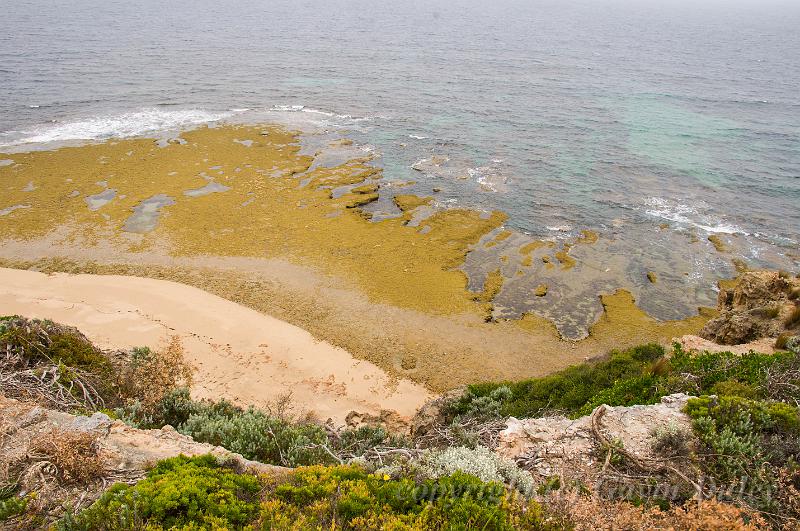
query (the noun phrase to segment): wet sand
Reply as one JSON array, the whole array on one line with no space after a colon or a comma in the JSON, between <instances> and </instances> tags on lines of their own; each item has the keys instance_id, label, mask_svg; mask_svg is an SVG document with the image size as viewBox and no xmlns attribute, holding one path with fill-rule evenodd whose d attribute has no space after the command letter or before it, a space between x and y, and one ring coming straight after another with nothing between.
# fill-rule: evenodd
<instances>
[{"instance_id":1,"label":"wet sand","mask_svg":"<svg viewBox=\"0 0 800 531\"><path fill-rule=\"evenodd\" d=\"M345 350L315 339L307 332L297 327L195 288L174 282L134 277L51 274L0 268L0 312L36 318L47 318L76 327L102 348L123 349L145 345L157 348L164 345L175 335L180 339L187 361L196 368L192 393L199 398L226 398L242 404L265 407L289 391L299 412L311 412L323 421L329 417L341 425L350 410L377 415L382 410L393 410L408 417L431 396L424 388L405 379L392 378L370 362L356 360Z\"/></svg>"}]
</instances>

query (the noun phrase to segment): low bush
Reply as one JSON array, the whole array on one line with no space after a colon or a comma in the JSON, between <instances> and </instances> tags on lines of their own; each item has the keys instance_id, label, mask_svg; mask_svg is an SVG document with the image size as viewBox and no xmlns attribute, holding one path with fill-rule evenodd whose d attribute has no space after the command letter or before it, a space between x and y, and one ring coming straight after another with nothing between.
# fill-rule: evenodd
<instances>
[{"instance_id":1,"label":"low bush","mask_svg":"<svg viewBox=\"0 0 800 531\"><path fill-rule=\"evenodd\" d=\"M23 513L27 507L28 499L17 495L17 489L12 486L4 488L0 488L0 523Z\"/></svg>"},{"instance_id":2,"label":"low bush","mask_svg":"<svg viewBox=\"0 0 800 531\"><path fill-rule=\"evenodd\" d=\"M113 414L132 426L143 429L158 429L166 425L177 428L186 422L191 415L197 413L202 408L202 403L191 399L189 388L181 387L167 391L159 401L149 407L145 406L141 401L131 401L126 406L115 409Z\"/></svg>"},{"instance_id":3,"label":"low bush","mask_svg":"<svg viewBox=\"0 0 800 531\"><path fill-rule=\"evenodd\" d=\"M778 471L795 457L798 449L796 442L800 431L800 412L797 407L780 402L758 401L734 397L703 397L690 399L686 407L686 412L693 420L694 431L704 446L700 451L700 463L704 470L721 489L714 493L721 500L743 501L749 505L763 511L775 512L782 509L775 506L775 487L777 483Z\"/></svg>"},{"instance_id":4,"label":"low bush","mask_svg":"<svg viewBox=\"0 0 800 531\"><path fill-rule=\"evenodd\" d=\"M503 485L498 483L486 483L473 476L460 472L438 478L417 482L409 478L392 479L387 475L368 474L359 468L346 466L330 467L316 466L295 470L289 481L274 488L262 506L261 522L262 529L412 529L416 530L475 529L498 530L525 529L554 529L559 527L547 521L539 504L507 497Z\"/></svg>"},{"instance_id":5,"label":"low bush","mask_svg":"<svg viewBox=\"0 0 800 531\"><path fill-rule=\"evenodd\" d=\"M556 529L561 528L545 516L539 504L508 495L502 484L484 482L473 476L460 472L434 479L419 481L407 477L394 479L384 475L370 474L356 466L317 466L298 468L287 476L259 478L227 468L210 455L191 458L181 456L159 462L146 478L133 486L116 484L91 506L77 515L67 515L56 526L65 531L91 530L110 531L134 529L262 529L266 530L375 529L435 530L456 529L510 530L515 529Z\"/></svg>"},{"instance_id":6,"label":"low bush","mask_svg":"<svg viewBox=\"0 0 800 531\"><path fill-rule=\"evenodd\" d=\"M34 454L43 456L55 467L57 479L63 483L84 483L103 476L103 466L96 437L92 433L54 429L32 441L29 451Z\"/></svg>"},{"instance_id":7,"label":"low bush","mask_svg":"<svg viewBox=\"0 0 800 531\"><path fill-rule=\"evenodd\" d=\"M180 432L190 436L197 441L222 446L247 458L267 463L291 467L314 464L324 464L336 462L332 456L322 447L328 443L326 432L321 426L313 424L293 424L284 420L271 417L262 411L251 408L244 410L224 400L216 403L205 403L182 424L177 428Z\"/></svg>"},{"instance_id":8,"label":"low bush","mask_svg":"<svg viewBox=\"0 0 800 531\"><path fill-rule=\"evenodd\" d=\"M11 317L0 320L0 351L6 353L0 361L0 370L4 375L1 391L9 397L35 401L50 408L75 413L83 413L126 406L140 409L142 417L173 388L190 383L191 369L184 363L180 344L175 338L163 351L153 352L146 348L140 348L127 352L104 352L95 346L75 328L59 325L51 321Z\"/></svg>"},{"instance_id":9,"label":"low bush","mask_svg":"<svg viewBox=\"0 0 800 531\"><path fill-rule=\"evenodd\" d=\"M613 353L607 361L576 366L546 377L513 382L489 383L469 386L465 394L450 407L450 418L479 417L533 417L556 413L561 413L573 417L588 415L599 405L626 406L657 403L664 395L680 392L694 395L713 394L758 399L800 399L800 360L792 352L779 352L774 354L714 352L689 353L676 344L670 357L663 356L663 349L656 345L647 345L626 351Z\"/></svg>"},{"instance_id":10,"label":"low bush","mask_svg":"<svg viewBox=\"0 0 800 531\"><path fill-rule=\"evenodd\" d=\"M664 356L664 348L656 344L648 344L620 352L613 352L607 360L595 363L576 365L549 376L513 382L489 383L470 385L465 395L451 406L451 415L469 416L495 410L503 417L512 416L520 418L539 416L550 413L562 413L574 417L596 395L615 386L617 382L632 378L639 378L648 373L654 362ZM507 388L511 393L504 392L502 397L492 396L500 388ZM489 402L487 407L487 396L500 405Z\"/></svg>"},{"instance_id":11,"label":"low bush","mask_svg":"<svg viewBox=\"0 0 800 531\"><path fill-rule=\"evenodd\" d=\"M692 434L687 430L682 429L675 425L670 425L653 430L651 434L651 448L654 454L670 459L674 459L682 457L688 457L692 450Z\"/></svg>"},{"instance_id":12,"label":"low bush","mask_svg":"<svg viewBox=\"0 0 800 531\"><path fill-rule=\"evenodd\" d=\"M534 487L534 482L530 473L521 469L512 461L502 458L487 448L481 447L475 448L454 447L441 450L433 450L426 453L409 463L415 475L425 479L434 479L453 474L459 471L475 476L483 481L500 483L505 484L528 496L532 494Z\"/></svg>"},{"instance_id":13,"label":"low bush","mask_svg":"<svg viewBox=\"0 0 800 531\"><path fill-rule=\"evenodd\" d=\"M799 324L800 324L800 306L796 306L785 319L784 324L785 328L789 329L793 328Z\"/></svg>"},{"instance_id":14,"label":"low bush","mask_svg":"<svg viewBox=\"0 0 800 531\"><path fill-rule=\"evenodd\" d=\"M137 402L114 412L127 423L140 428L149 429L170 425L197 441L222 446L247 458L269 464L292 467L316 464L336 464L353 459L374 457L378 460L391 461L391 457L378 457L373 450L380 447L403 448L412 444L404 438L387 432L384 428L375 426L364 426L337 431L329 430L321 425L306 421L299 422L278 411L273 413L253 408L244 409L224 400L215 402L205 400L199 401L191 399L189 389L177 388L166 393L160 400L148 408Z\"/></svg>"},{"instance_id":15,"label":"low bush","mask_svg":"<svg viewBox=\"0 0 800 531\"><path fill-rule=\"evenodd\" d=\"M711 352L693 353L687 352L676 345L670 360L670 371L672 378L666 384L671 392L681 391L696 395L709 393L714 386L722 382L735 382L753 387L759 395L769 370L775 366L793 360L795 356L789 353L764 354L753 352L735 354L728 352Z\"/></svg>"},{"instance_id":16,"label":"low bush","mask_svg":"<svg viewBox=\"0 0 800 531\"><path fill-rule=\"evenodd\" d=\"M174 335L165 349L155 352L147 347L140 347L132 349L125 361L117 369L117 376L120 393L126 403L137 403L145 411L150 411L168 395L178 388L190 386L192 377L191 367L184 361L182 346L178 337Z\"/></svg>"},{"instance_id":17,"label":"low bush","mask_svg":"<svg viewBox=\"0 0 800 531\"><path fill-rule=\"evenodd\" d=\"M107 376L113 374L113 366L106 356L76 329L56 324L48 320L27 319L13 316L3 318L0 322L0 345L5 353L18 355L32 364L38 361L44 361Z\"/></svg>"},{"instance_id":18,"label":"low bush","mask_svg":"<svg viewBox=\"0 0 800 531\"><path fill-rule=\"evenodd\" d=\"M221 464L211 454L192 458L181 456L161 461L148 473L146 478L132 486L121 484L114 485L87 509L75 516L69 516L61 521L59 527L65 530L98 530L102 531L140 529L240 529L257 518L259 511L259 494L261 487L258 477L248 474L239 474Z\"/></svg>"}]
</instances>

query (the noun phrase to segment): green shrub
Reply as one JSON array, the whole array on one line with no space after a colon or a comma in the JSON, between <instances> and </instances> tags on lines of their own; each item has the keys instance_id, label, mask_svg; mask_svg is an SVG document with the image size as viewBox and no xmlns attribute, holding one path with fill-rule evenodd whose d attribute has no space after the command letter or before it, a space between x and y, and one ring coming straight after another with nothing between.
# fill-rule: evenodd
<instances>
[{"instance_id":1,"label":"green shrub","mask_svg":"<svg viewBox=\"0 0 800 531\"><path fill-rule=\"evenodd\" d=\"M350 458L364 455L367 451L378 446L392 447L394 448L411 447L412 443L402 436L389 433L383 427L377 426L365 426L355 428L347 429L341 431L333 437L329 436L329 445L332 450L344 458Z\"/></svg>"},{"instance_id":2,"label":"green shrub","mask_svg":"<svg viewBox=\"0 0 800 531\"><path fill-rule=\"evenodd\" d=\"M757 401L738 397L714 397L704 396L688 400L686 408L686 413L695 420L704 417L711 417L717 426L737 426L743 422L750 424L753 430L761 434L778 430L787 434L800 433L800 411L794 406L780 402Z\"/></svg>"},{"instance_id":3,"label":"green shrub","mask_svg":"<svg viewBox=\"0 0 800 531\"><path fill-rule=\"evenodd\" d=\"M505 497L505 488L499 483L485 483L475 477L459 472L436 479L416 482L408 478L392 479L387 476L368 474L360 468L347 466L327 467L315 466L296 470L287 482L277 486L262 505L261 522L262 529L443 529L488 529L499 530L548 528L539 505Z\"/></svg>"},{"instance_id":4,"label":"green shrub","mask_svg":"<svg viewBox=\"0 0 800 531\"><path fill-rule=\"evenodd\" d=\"M717 383L708 391L712 394L720 396L733 396L743 398L756 399L759 395L758 390L752 386L735 380L727 380Z\"/></svg>"},{"instance_id":5,"label":"green shrub","mask_svg":"<svg viewBox=\"0 0 800 531\"><path fill-rule=\"evenodd\" d=\"M0 328L0 350L19 354L31 362L43 360L99 375L106 376L113 374L113 366L105 355L81 334L74 329L58 325L49 320L29 320L12 316L4 319L2 328Z\"/></svg>"},{"instance_id":6,"label":"green shrub","mask_svg":"<svg viewBox=\"0 0 800 531\"><path fill-rule=\"evenodd\" d=\"M685 412L693 419L694 431L705 448L700 452L701 462L705 472L713 478L718 485L743 485L741 490L734 488L717 494L722 499L741 499L761 510L776 511L772 490L777 483L777 469L786 465L796 450L796 445L786 443L796 441L800 431L800 412L797 407L779 402L755 401L737 397L703 397L688 400ZM773 443L777 440L784 441L783 445Z\"/></svg>"},{"instance_id":7,"label":"green shrub","mask_svg":"<svg viewBox=\"0 0 800 531\"><path fill-rule=\"evenodd\" d=\"M145 479L132 486L117 483L107 491L92 505L81 513L62 522L62 529L81 530L107 530L193 528L240 529L255 520L259 511L258 495L261 487L257 477L247 474L238 474L222 465L210 454L192 458L181 456L159 462L147 475Z\"/></svg>"},{"instance_id":8,"label":"green shrub","mask_svg":"<svg viewBox=\"0 0 800 531\"><path fill-rule=\"evenodd\" d=\"M654 453L662 457L671 458L686 457L690 455L692 444L692 435L688 431L683 429L676 425L671 424L657 428L651 432L651 448Z\"/></svg>"},{"instance_id":9,"label":"green shrub","mask_svg":"<svg viewBox=\"0 0 800 531\"><path fill-rule=\"evenodd\" d=\"M321 426L310 424L292 424L284 420L271 417L262 411L251 408L244 410L223 400L215 403L201 403L198 411L189 415L187 421L176 428L182 433L190 436L197 441L222 446L247 458L265 463L293 467L314 464L327 464L336 462L321 446L328 442L327 434Z\"/></svg>"},{"instance_id":10,"label":"green shrub","mask_svg":"<svg viewBox=\"0 0 800 531\"><path fill-rule=\"evenodd\" d=\"M13 493L6 497L0 496L0 523L24 512L28 502L28 499L19 497Z\"/></svg>"},{"instance_id":11,"label":"green shrub","mask_svg":"<svg viewBox=\"0 0 800 531\"><path fill-rule=\"evenodd\" d=\"M140 401L131 402L124 407L114 411L116 415L132 426L143 429L158 429L166 425L172 426L177 429L187 421L191 415L198 413L203 407L203 403L191 399L189 388L181 387L168 392L152 408L145 408Z\"/></svg>"},{"instance_id":12,"label":"green shrub","mask_svg":"<svg viewBox=\"0 0 800 531\"><path fill-rule=\"evenodd\" d=\"M582 416L591 414L594 409L600 405L604 404L612 406L628 406L640 404L653 404L658 402L662 396L658 391L656 384L660 379L653 375L646 375L617 381L613 386L596 394L581 407L574 416Z\"/></svg>"},{"instance_id":13,"label":"green shrub","mask_svg":"<svg viewBox=\"0 0 800 531\"><path fill-rule=\"evenodd\" d=\"M792 335L788 333L784 333L779 335L776 339L774 344L774 348L778 350L785 350L787 346L788 342Z\"/></svg>"},{"instance_id":14,"label":"green shrub","mask_svg":"<svg viewBox=\"0 0 800 531\"><path fill-rule=\"evenodd\" d=\"M733 381L757 389L763 388L768 370L777 364L785 363L793 360L795 356L789 353L764 354L751 352L739 355L728 352L714 352L690 353L681 349L679 345L675 345L674 352L670 359L671 371L672 375L680 378L675 378L668 387L670 392L685 392L691 394L709 394L718 383L726 382L729 387Z\"/></svg>"},{"instance_id":15,"label":"green shrub","mask_svg":"<svg viewBox=\"0 0 800 531\"><path fill-rule=\"evenodd\" d=\"M500 403L499 416L531 417L540 416L548 412L559 412L570 415L574 415L599 392L612 388L617 382L631 378L639 378L648 372L654 362L664 356L664 348L656 344L649 344L630 349L623 352L613 352L607 360L596 363L576 365L546 377L523 380L518 382L488 383L472 385L468 387L467 393L452 406L451 415L468 415L489 410L492 403L486 400L486 396ZM491 394L502 388L509 388L510 396L495 397Z\"/></svg>"},{"instance_id":16,"label":"green shrub","mask_svg":"<svg viewBox=\"0 0 800 531\"><path fill-rule=\"evenodd\" d=\"M657 403L664 395L680 392L694 395L711 394L756 399L800 400L796 378L798 362L797 354L789 352L766 354L751 352L739 355L728 352L686 352L677 343L671 356L666 358L660 346L652 344L638 347L622 352L613 352L608 360L592 364L577 365L549 376L516 382L484 383L469 386L465 394L451 405L448 412L449 418L457 421L462 417L499 418L510 416L522 418L558 413L573 417L588 415L599 405L626 406Z\"/></svg>"}]
</instances>

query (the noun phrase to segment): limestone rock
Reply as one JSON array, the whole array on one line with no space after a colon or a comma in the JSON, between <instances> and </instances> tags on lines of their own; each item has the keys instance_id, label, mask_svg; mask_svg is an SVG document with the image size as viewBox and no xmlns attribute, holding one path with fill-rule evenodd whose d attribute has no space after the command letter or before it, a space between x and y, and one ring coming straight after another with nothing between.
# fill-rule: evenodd
<instances>
[{"instance_id":1,"label":"limestone rock","mask_svg":"<svg viewBox=\"0 0 800 531\"><path fill-rule=\"evenodd\" d=\"M795 303L789 298L791 293L800 287L800 279L773 271L750 271L741 275L733 287L721 288L718 299L718 309L722 312L720 316L709 321L699 334L702 338L724 345L737 345L765 338L775 338L784 331L784 319L795 307Z\"/></svg>"},{"instance_id":2,"label":"limestone rock","mask_svg":"<svg viewBox=\"0 0 800 531\"><path fill-rule=\"evenodd\" d=\"M14 433L14 437L5 439L0 447L0 457L16 448L24 449L31 441L56 429L66 431L90 433L96 436L105 467L132 478L141 475L156 461L182 454L191 456L209 453L234 461L241 467L265 473L286 470L285 468L247 460L240 455L214 445L197 442L187 436L180 434L169 425L161 429L143 430L134 428L98 412L89 417L72 415L67 413L46 409L27 403L7 398L0 394L0 417L5 433Z\"/></svg>"},{"instance_id":3,"label":"limestone rock","mask_svg":"<svg viewBox=\"0 0 800 531\"><path fill-rule=\"evenodd\" d=\"M737 354L744 354L751 351L770 354L774 352L774 348L775 340L771 338L763 338L751 342L734 345L721 345L712 341L693 335L686 335L679 338L675 338L673 341L678 342L685 351L730 352Z\"/></svg>"},{"instance_id":4,"label":"limestone rock","mask_svg":"<svg viewBox=\"0 0 800 531\"><path fill-rule=\"evenodd\" d=\"M603 457L595 454L596 442L592 432L590 415L573 420L563 417L550 417L527 419L508 418L506 429L501 432L496 453L504 457L523 462L534 472L543 477L562 474L568 476L580 474L583 478L597 472L602 463L597 461ZM627 407L606 407L606 413L603 418L603 432L611 440L618 440L625 449L645 459L654 457L651 450L652 433L659 428L679 429L691 434L691 420L682 410L690 397L682 393L663 397L661 403L653 405L642 405Z\"/></svg>"}]
</instances>

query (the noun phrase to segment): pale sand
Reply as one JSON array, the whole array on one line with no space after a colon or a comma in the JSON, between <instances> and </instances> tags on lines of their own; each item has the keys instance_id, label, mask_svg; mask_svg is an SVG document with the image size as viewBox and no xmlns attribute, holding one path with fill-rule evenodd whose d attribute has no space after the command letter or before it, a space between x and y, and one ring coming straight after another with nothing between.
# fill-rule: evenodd
<instances>
[{"instance_id":1,"label":"pale sand","mask_svg":"<svg viewBox=\"0 0 800 531\"><path fill-rule=\"evenodd\" d=\"M340 425L349 411L376 414L383 410L392 410L407 418L432 396L425 388L408 380L392 378L372 363L355 359L345 350L317 340L303 329L193 287L173 282L138 277L54 274L0 268L0 315L17 314L32 318L45 318L76 327L101 348L122 349L141 345L157 348L166 344L171 336L179 336L188 362L196 368L192 392L197 398L228 399L243 405L265 406L289 391L298 410L312 412L323 420L330 418Z\"/></svg>"}]
</instances>

